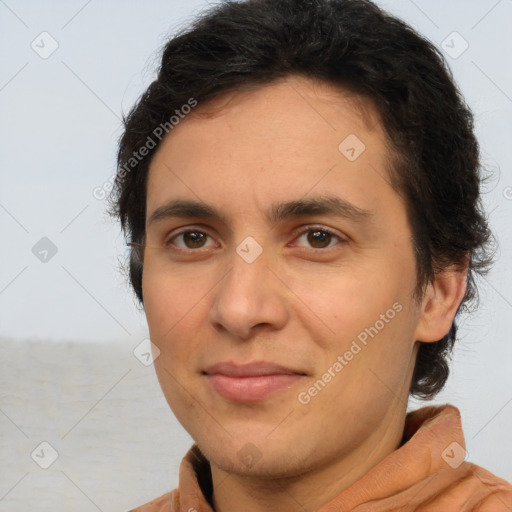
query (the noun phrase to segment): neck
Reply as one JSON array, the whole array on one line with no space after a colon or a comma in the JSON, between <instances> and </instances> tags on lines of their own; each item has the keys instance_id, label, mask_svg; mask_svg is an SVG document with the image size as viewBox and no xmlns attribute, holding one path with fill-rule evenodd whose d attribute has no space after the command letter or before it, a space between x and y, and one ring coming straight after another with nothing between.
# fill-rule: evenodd
<instances>
[{"instance_id":1,"label":"neck","mask_svg":"<svg viewBox=\"0 0 512 512\"><path fill-rule=\"evenodd\" d=\"M299 510L306 512L316 511L358 480L388 455L397 449L402 438L407 404L396 399L374 432L360 444L340 458L334 458L318 466L310 467L298 475L277 478L270 475L260 476L251 476L228 473L211 464L214 493L214 507L217 512L268 512L278 510L282 512L295 512Z\"/></svg>"}]
</instances>

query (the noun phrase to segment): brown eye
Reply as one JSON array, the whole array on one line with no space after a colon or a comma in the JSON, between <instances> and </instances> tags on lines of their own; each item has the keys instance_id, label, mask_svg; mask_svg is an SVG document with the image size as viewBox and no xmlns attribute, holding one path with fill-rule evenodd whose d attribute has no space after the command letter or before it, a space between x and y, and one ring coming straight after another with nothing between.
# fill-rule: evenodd
<instances>
[{"instance_id":1,"label":"brown eye","mask_svg":"<svg viewBox=\"0 0 512 512\"><path fill-rule=\"evenodd\" d=\"M203 233L199 232L191 231L187 231L189 232L182 233L183 241L187 248L198 248L203 247L207 239L207 235Z\"/></svg>"},{"instance_id":2,"label":"brown eye","mask_svg":"<svg viewBox=\"0 0 512 512\"><path fill-rule=\"evenodd\" d=\"M342 236L332 232L331 230L319 227L312 227L303 230L297 238L294 245L315 250L330 249L331 247L343 245L347 240Z\"/></svg>"},{"instance_id":3,"label":"brown eye","mask_svg":"<svg viewBox=\"0 0 512 512\"><path fill-rule=\"evenodd\" d=\"M188 231L184 231L175 235L168 239L165 245L170 248L174 246L184 250L191 249L198 249L206 247L214 240L207 234L203 232L199 231L190 230Z\"/></svg>"},{"instance_id":4,"label":"brown eye","mask_svg":"<svg viewBox=\"0 0 512 512\"><path fill-rule=\"evenodd\" d=\"M332 234L326 231L322 230L312 230L308 232L307 239L309 244L314 248L323 248L328 247L332 240Z\"/></svg>"}]
</instances>

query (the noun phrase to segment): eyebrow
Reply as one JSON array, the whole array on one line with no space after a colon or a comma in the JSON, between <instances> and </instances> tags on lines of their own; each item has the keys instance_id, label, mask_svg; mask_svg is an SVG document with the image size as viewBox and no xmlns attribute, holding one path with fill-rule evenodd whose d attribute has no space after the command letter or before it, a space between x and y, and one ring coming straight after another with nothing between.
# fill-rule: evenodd
<instances>
[{"instance_id":1,"label":"eyebrow","mask_svg":"<svg viewBox=\"0 0 512 512\"><path fill-rule=\"evenodd\" d=\"M273 224L291 218L315 215L332 215L344 218L359 224L368 223L374 215L370 210L361 208L337 196L320 196L304 199L294 200L272 205L265 215L268 222ZM157 208L150 216L148 220L148 226L168 218L179 217L187 217L202 218L227 223L228 218L215 207L200 201L175 199Z\"/></svg>"}]
</instances>

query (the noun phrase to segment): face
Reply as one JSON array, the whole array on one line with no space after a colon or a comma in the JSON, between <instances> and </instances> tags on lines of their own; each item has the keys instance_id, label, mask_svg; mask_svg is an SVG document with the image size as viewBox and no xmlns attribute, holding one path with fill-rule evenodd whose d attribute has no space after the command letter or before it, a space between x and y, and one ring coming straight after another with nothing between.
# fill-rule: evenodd
<instances>
[{"instance_id":1,"label":"face","mask_svg":"<svg viewBox=\"0 0 512 512\"><path fill-rule=\"evenodd\" d=\"M152 161L148 178L143 293L151 340L161 352L154 363L162 389L173 412L215 467L243 474L266 476L293 475L346 458L372 441L375 445L403 421L416 352L415 343L419 314L413 295L417 272L404 202L390 185L386 168L389 158L385 135L375 112L348 92L298 77L290 77L250 91L230 93L198 107L166 137Z\"/></svg>"}]
</instances>

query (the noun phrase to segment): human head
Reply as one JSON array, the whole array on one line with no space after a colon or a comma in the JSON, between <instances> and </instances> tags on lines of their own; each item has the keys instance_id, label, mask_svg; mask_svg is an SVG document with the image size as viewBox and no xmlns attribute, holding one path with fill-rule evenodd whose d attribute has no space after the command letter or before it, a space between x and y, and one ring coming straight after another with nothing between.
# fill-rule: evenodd
<instances>
[{"instance_id":1,"label":"human head","mask_svg":"<svg viewBox=\"0 0 512 512\"><path fill-rule=\"evenodd\" d=\"M119 171L113 197L113 212L118 215L131 244L130 278L137 297L142 302L142 253L139 246L144 240L146 213L146 185L150 163L161 142L154 134L155 128L165 125L192 98L199 106L230 90L262 86L294 74L341 86L367 100L376 108L387 135L390 155L389 178L391 184L404 199L412 231L417 267L416 297L420 300L426 286L438 272L452 265L468 265L467 286L461 308L475 297L475 273L485 272L490 262L487 246L490 236L479 198L479 152L473 129L473 120L441 56L434 46L400 21L366 0L257 0L245 2L226 2L208 11L191 26L169 41L164 50L158 77L149 87L128 116L118 153ZM442 388L448 375L448 358L457 333L455 319L449 332L436 343L420 343L410 392L429 399ZM125 165L139 148L146 146L150 136L156 142L150 153L128 169Z\"/></svg>"}]
</instances>

